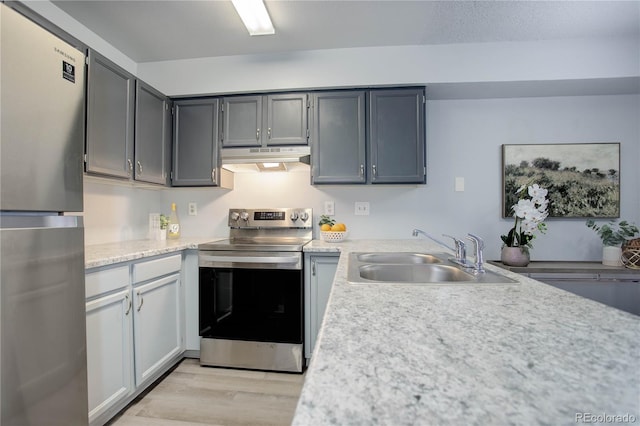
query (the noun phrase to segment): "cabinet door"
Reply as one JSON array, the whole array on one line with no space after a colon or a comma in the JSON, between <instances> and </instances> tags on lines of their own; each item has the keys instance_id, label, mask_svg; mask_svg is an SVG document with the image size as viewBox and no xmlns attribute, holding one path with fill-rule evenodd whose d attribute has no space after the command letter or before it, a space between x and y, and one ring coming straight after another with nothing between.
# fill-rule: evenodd
<instances>
[{"instance_id":1,"label":"cabinet door","mask_svg":"<svg viewBox=\"0 0 640 426\"><path fill-rule=\"evenodd\" d=\"M371 158L370 183L426 183L425 164L424 94L422 89L395 89L393 90L375 90L370 92L369 101L369 139Z\"/></svg>"},{"instance_id":2,"label":"cabinet door","mask_svg":"<svg viewBox=\"0 0 640 426\"><path fill-rule=\"evenodd\" d=\"M132 365L133 361L132 342L132 322L130 290L127 289L86 303L88 391L89 415L90 422L128 395L132 390Z\"/></svg>"},{"instance_id":3,"label":"cabinet door","mask_svg":"<svg viewBox=\"0 0 640 426\"><path fill-rule=\"evenodd\" d=\"M262 96L235 96L231 97L225 97L223 103L223 134L222 147L252 147L261 145L262 129Z\"/></svg>"},{"instance_id":4,"label":"cabinet door","mask_svg":"<svg viewBox=\"0 0 640 426\"><path fill-rule=\"evenodd\" d=\"M321 326L331 290L337 267L339 256L309 256L307 266L309 273L309 278L306 283L305 294L308 295L306 314L305 341L305 357L309 359L311 357L317 336Z\"/></svg>"},{"instance_id":5,"label":"cabinet door","mask_svg":"<svg viewBox=\"0 0 640 426\"><path fill-rule=\"evenodd\" d=\"M138 80L136 84L135 136L135 180L165 185L167 182L169 153L171 141L171 119L170 102L168 98L150 86Z\"/></svg>"},{"instance_id":6,"label":"cabinet door","mask_svg":"<svg viewBox=\"0 0 640 426\"><path fill-rule=\"evenodd\" d=\"M307 134L308 112L307 94L295 93L288 94L268 95L266 98L266 110L265 112L266 122L264 126L266 129L266 141L263 134L263 145L275 146L278 145L307 145L308 141Z\"/></svg>"},{"instance_id":7,"label":"cabinet door","mask_svg":"<svg viewBox=\"0 0 640 426\"><path fill-rule=\"evenodd\" d=\"M220 174L218 132L218 117L219 99L202 99L196 100L175 101L174 106L174 147L172 181L172 186L215 186L219 184Z\"/></svg>"},{"instance_id":8,"label":"cabinet door","mask_svg":"<svg viewBox=\"0 0 640 426\"><path fill-rule=\"evenodd\" d=\"M182 331L180 305L180 277L178 273L165 277L133 288L134 318L135 378L136 386L140 386L144 381L155 374L173 357L182 352Z\"/></svg>"},{"instance_id":9,"label":"cabinet door","mask_svg":"<svg viewBox=\"0 0 640 426\"><path fill-rule=\"evenodd\" d=\"M365 91L343 91L319 93L313 95L312 170L312 183L366 183L365 166L366 157L365 144Z\"/></svg>"},{"instance_id":10,"label":"cabinet door","mask_svg":"<svg viewBox=\"0 0 640 426\"><path fill-rule=\"evenodd\" d=\"M101 174L131 179L133 171L133 149L134 127L133 123L134 93L134 77L127 72L93 51L89 51L88 85L87 124L87 156L86 171Z\"/></svg>"}]
</instances>

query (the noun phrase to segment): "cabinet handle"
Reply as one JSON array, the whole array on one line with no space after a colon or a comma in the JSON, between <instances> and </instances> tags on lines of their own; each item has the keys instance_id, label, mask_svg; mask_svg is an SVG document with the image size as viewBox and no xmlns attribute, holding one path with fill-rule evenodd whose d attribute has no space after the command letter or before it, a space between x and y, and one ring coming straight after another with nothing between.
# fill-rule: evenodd
<instances>
[{"instance_id":1,"label":"cabinet handle","mask_svg":"<svg viewBox=\"0 0 640 426\"><path fill-rule=\"evenodd\" d=\"M372 165L372 177L375 179L377 176L377 170L376 165Z\"/></svg>"},{"instance_id":2,"label":"cabinet handle","mask_svg":"<svg viewBox=\"0 0 640 426\"><path fill-rule=\"evenodd\" d=\"M268 128L268 138L270 141L271 137L271 128Z\"/></svg>"},{"instance_id":3,"label":"cabinet handle","mask_svg":"<svg viewBox=\"0 0 640 426\"><path fill-rule=\"evenodd\" d=\"M141 309L143 305L144 300L139 291L137 293L138 299L139 297L140 302L137 308L138 313Z\"/></svg>"},{"instance_id":4,"label":"cabinet handle","mask_svg":"<svg viewBox=\"0 0 640 426\"><path fill-rule=\"evenodd\" d=\"M132 306L132 302L130 297L128 293L126 296L125 294L125 299L127 303L127 308L125 314L125 316L129 314L131 310Z\"/></svg>"},{"instance_id":5,"label":"cabinet handle","mask_svg":"<svg viewBox=\"0 0 640 426\"><path fill-rule=\"evenodd\" d=\"M143 169L143 167L140 161L138 159L137 163L140 175L141 173L142 175Z\"/></svg>"},{"instance_id":6,"label":"cabinet handle","mask_svg":"<svg viewBox=\"0 0 640 426\"><path fill-rule=\"evenodd\" d=\"M260 140L260 129L258 128L256 132L256 140Z\"/></svg>"},{"instance_id":7,"label":"cabinet handle","mask_svg":"<svg viewBox=\"0 0 640 426\"><path fill-rule=\"evenodd\" d=\"M211 173L211 178L213 183L214 182L215 184L216 180L216 169L213 169Z\"/></svg>"},{"instance_id":8,"label":"cabinet handle","mask_svg":"<svg viewBox=\"0 0 640 426\"><path fill-rule=\"evenodd\" d=\"M314 259L312 262L312 272L311 270L312 276L316 276L316 262Z\"/></svg>"},{"instance_id":9,"label":"cabinet handle","mask_svg":"<svg viewBox=\"0 0 640 426\"><path fill-rule=\"evenodd\" d=\"M132 159L127 159L128 167L128 175L130 175L133 170L133 164L131 160Z\"/></svg>"},{"instance_id":10,"label":"cabinet handle","mask_svg":"<svg viewBox=\"0 0 640 426\"><path fill-rule=\"evenodd\" d=\"M363 177L364 175L364 164L362 164L360 165L360 169L359 173L360 177Z\"/></svg>"}]
</instances>

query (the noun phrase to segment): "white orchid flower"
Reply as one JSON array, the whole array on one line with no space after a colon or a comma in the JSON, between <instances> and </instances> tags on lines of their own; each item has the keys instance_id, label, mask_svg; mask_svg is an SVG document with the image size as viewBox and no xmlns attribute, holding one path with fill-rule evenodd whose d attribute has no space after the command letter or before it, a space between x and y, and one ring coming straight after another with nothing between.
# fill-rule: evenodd
<instances>
[{"instance_id":1,"label":"white orchid flower","mask_svg":"<svg viewBox=\"0 0 640 426\"><path fill-rule=\"evenodd\" d=\"M548 190L540 187L539 186L538 184L535 184L528 187L528 193L532 198L536 199L540 198L544 198L548 195Z\"/></svg>"}]
</instances>

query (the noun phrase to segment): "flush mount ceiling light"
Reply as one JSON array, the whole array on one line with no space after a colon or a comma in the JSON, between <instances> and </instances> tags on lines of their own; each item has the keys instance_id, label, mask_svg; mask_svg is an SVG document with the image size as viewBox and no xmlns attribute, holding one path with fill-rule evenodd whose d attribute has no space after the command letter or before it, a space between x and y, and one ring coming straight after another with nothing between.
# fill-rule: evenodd
<instances>
[{"instance_id":1,"label":"flush mount ceiling light","mask_svg":"<svg viewBox=\"0 0 640 426\"><path fill-rule=\"evenodd\" d=\"M232 0L233 5L240 16L250 35L268 35L275 34L275 30L265 6L262 0Z\"/></svg>"}]
</instances>

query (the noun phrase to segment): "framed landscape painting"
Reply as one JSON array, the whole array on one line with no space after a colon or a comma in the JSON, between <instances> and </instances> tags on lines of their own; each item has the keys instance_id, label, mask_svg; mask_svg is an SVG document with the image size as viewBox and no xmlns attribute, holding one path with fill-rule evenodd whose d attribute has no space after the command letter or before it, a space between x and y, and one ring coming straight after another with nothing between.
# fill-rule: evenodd
<instances>
[{"instance_id":1,"label":"framed landscape painting","mask_svg":"<svg viewBox=\"0 0 640 426\"><path fill-rule=\"evenodd\" d=\"M523 185L536 183L548 190L549 210L549 217L578 218L618 218L620 214L620 143L587 143L583 144L560 144L502 145L503 178L502 215L505 218L513 216L512 206L518 202L519 194L514 194Z\"/></svg>"}]
</instances>

